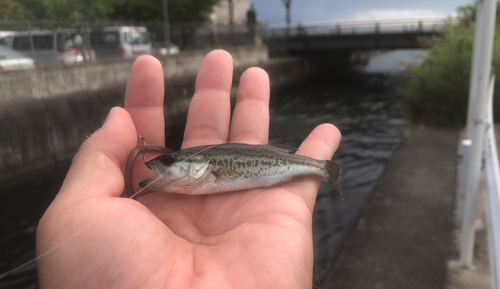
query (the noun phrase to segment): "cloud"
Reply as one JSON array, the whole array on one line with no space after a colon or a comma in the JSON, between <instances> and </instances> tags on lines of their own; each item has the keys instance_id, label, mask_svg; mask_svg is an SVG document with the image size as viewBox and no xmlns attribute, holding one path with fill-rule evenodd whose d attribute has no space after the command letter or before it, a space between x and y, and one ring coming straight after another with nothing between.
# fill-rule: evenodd
<instances>
[{"instance_id":1,"label":"cloud","mask_svg":"<svg viewBox=\"0 0 500 289\"><path fill-rule=\"evenodd\" d=\"M449 16L449 15L439 12L431 10L417 9L371 9L373 10L361 11L355 12L353 16L350 20L362 21L363 20L371 20L406 19L414 19L437 18L443 18Z\"/></svg>"}]
</instances>

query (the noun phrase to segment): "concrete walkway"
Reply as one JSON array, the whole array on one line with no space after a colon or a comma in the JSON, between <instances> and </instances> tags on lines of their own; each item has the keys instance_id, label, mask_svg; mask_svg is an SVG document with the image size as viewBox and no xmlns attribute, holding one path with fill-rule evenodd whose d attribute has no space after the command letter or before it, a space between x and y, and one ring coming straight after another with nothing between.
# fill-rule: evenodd
<instances>
[{"instance_id":1,"label":"concrete walkway","mask_svg":"<svg viewBox=\"0 0 500 289\"><path fill-rule=\"evenodd\" d=\"M448 265L449 261L457 258L454 234L455 223L454 219L458 157L457 148L459 134L457 129L443 129L420 127L413 127L406 132L399 148L389 160L385 170L360 210L357 219L353 221L350 232L343 240L320 285L322 289L333 288L382 288L386 289L397 288L418 288L427 289L447 287Z\"/></svg>"}]
</instances>

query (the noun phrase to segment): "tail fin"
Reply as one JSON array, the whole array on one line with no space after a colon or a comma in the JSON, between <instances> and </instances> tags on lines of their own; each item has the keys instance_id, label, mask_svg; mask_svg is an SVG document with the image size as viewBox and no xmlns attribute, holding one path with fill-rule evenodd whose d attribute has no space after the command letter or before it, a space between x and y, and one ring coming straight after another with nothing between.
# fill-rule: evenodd
<instances>
[{"instance_id":1,"label":"tail fin","mask_svg":"<svg viewBox=\"0 0 500 289\"><path fill-rule=\"evenodd\" d=\"M343 197L338 187L337 182L340 173L340 169L338 165L335 163L328 160L326 160L327 179L323 180L328 183L341 198L343 201Z\"/></svg>"}]
</instances>

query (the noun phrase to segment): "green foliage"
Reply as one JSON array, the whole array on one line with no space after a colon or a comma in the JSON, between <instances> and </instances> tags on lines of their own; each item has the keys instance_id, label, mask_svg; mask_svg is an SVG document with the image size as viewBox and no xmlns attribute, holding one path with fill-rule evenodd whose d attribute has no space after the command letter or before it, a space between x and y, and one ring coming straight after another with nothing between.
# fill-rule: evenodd
<instances>
[{"instance_id":1,"label":"green foliage","mask_svg":"<svg viewBox=\"0 0 500 289\"><path fill-rule=\"evenodd\" d=\"M463 24L469 25L470 23L475 22L475 19L477 10L475 5L471 4L466 4L468 5L459 6L457 9L457 17L460 23ZM496 18L496 22L499 23L500 21L500 1L498 1L497 4Z\"/></svg>"},{"instance_id":2,"label":"green foliage","mask_svg":"<svg viewBox=\"0 0 500 289\"><path fill-rule=\"evenodd\" d=\"M403 104L410 114L410 118L415 122L429 124L450 126L464 124L466 120L473 44L474 40L474 24L471 20L472 11L469 6L459 10L460 22L446 30L443 36L423 39L423 43L431 47L427 55L419 66L408 65L404 74L409 77L409 81L397 90L403 97ZM493 71L500 71L500 37L496 32L493 51ZM495 94L500 95L500 75L497 75ZM497 114L494 118L499 119Z\"/></svg>"},{"instance_id":3,"label":"green foliage","mask_svg":"<svg viewBox=\"0 0 500 289\"><path fill-rule=\"evenodd\" d=\"M0 20L19 20L24 18L27 12L25 9L23 5L14 0L0 0Z\"/></svg>"},{"instance_id":4,"label":"green foliage","mask_svg":"<svg viewBox=\"0 0 500 289\"><path fill-rule=\"evenodd\" d=\"M12 2L24 12L18 15L20 16L8 18L11 20L43 20L62 21L89 20L93 20L106 18L113 10L115 4L123 0L108 0L104 1L100 0L0 0L0 7L4 7L3 2L7 3Z\"/></svg>"},{"instance_id":5,"label":"green foliage","mask_svg":"<svg viewBox=\"0 0 500 289\"><path fill-rule=\"evenodd\" d=\"M475 21L476 7L475 5L469 4L468 5L460 6L457 9L457 17L460 21L462 24L466 24L467 25Z\"/></svg>"},{"instance_id":6,"label":"green foliage","mask_svg":"<svg viewBox=\"0 0 500 289\"><path fill-rule=\"evenodd\" d=\"M44 5L44 2L40 0L11 0L17 2L22 5L27 13L24 15L25 17L19 20L34 20L47 19L46 13L46 9Z\"/></svg>"},{"instance_id":7,"label":"green foliage","mask_svg":"<svg viewBox=\"0 0 500 289\"><path fill-rule=\"evenodd\" d=\"M0 19L5 20L52 20L63 21L68 20L72 21L79 20L89 21L106 19L110 20L133 21L163 21L163 11L162 0L0 0ZM214 6L223 0L167 0L168 5L169 19L172 22L189 22L202 23L207 20Z\"/></svg>"},{"instance_id":8,"label":"green foliage","mask_svg":"<svg viewBox=\"0 0 500 289\"><path fill-rule=\"evenodd\" d=\"M113 4L120 0L103 1L101 0L41 0L46 11L46 19L51 20L92 20L105 18L113 9Z\"/></svg>"},{"instance_id":9,"label":"green foliage","mask_svg":"<svg viewBox=\"0 0 500 289\"><path fill-rule=\"evenodd\" d=\"M163 9L162 0L121 0L121 3L115 4L114 7L114 12L110 15L112 19L123 20L148 21L163 21ZM208 20L209 16L213 9L213 7L221 2L221 0L167 0L168 13L170 22L187 22L202 23Z\"/></svg>"}]
</instances>

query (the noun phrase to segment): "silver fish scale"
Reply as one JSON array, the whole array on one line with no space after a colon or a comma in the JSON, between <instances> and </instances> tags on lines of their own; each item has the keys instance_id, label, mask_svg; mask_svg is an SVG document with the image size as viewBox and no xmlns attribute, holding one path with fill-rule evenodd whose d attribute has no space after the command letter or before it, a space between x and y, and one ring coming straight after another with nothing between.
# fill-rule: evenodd
<instances>
[{"instance_id":1,"label":"silver fish scale","mask_svg":"<svg viewBox=\"0 0 500 289\"><path fill-rule=\"evenodd\" d=\"M194 147L163 155L149 161L145 164L156 173L154 177L141 182L140 186L159 191L194 195L227 192L262 187L269 187L284 183L295 177L304 176L317 177L326 182L341 196L337 184L340 169L337 164L326 160L318 160L293 154L297 149L282 145L253 145L237 143L228 143L224 144Z\"/></svg>"},{"instance_id":2,"label":"silver fish scale","mask_svg":"<svg viewBox=\"0 0 500 289\"><path fill-rule=\"evenodd\" d=\"M258 179L262 180L263 177L270 177L279 181L290 180L293 176L308 175L313 175L325 177L326 173L324 167L326 162L296 155L285 149L271 146L252 145L242 144L220 144L222 145L200 147L184 150L176 156L176 161L185 161L191 163L204 162L209 161L213 167L212 172L216 177L218 181L246 178L247 179Z\"/></svg>"}]
</instances>

